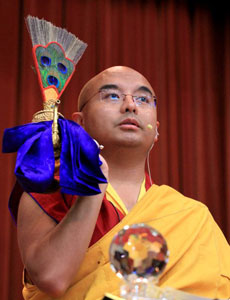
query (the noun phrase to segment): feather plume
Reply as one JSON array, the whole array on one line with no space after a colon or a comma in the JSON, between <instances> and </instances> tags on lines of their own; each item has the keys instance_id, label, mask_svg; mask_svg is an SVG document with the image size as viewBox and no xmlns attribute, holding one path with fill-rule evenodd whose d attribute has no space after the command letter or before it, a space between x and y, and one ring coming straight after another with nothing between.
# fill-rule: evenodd
<instances>
[{"instance_id":1,"label":"feather plume","mask_svg":"<svg viewBox=\"0 0 230 300\"><path fill-rule=\"evenodd\" d=\"M26 23L30 34L33 46L35 46L39 44L45 46L51 42L56 42L62 46L65 52L66 56L76 64L79 60L84 52L87 46L87 44L80 40L73 34L69 32L65 29L57 27L50 22L46 21L46 20L35 17L29 15L26 19Z\"/></svg>"},{"instance_id":2,"label":"feather plume","mask_svg":"<svg viewBox=\"0 0 230 300\"><path fill-rule=\"evenodd\" d=\"M44 104L48 104L49 107L50 100L55 100L59 99L69 82L75 70L75 66L78 62L88 45L79 39L73 34L64 29L56 26L46 20L31 16L27 16L26 22L32 42L33 48L33 56L44 101Z\"/></svg>"}]
</instances>

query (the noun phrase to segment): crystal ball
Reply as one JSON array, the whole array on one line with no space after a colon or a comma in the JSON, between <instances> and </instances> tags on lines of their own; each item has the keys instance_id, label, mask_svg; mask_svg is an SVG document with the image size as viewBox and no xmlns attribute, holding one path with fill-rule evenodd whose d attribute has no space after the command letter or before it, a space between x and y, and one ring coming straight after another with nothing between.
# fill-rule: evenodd
<instances>
[{"instance_id":1,"label":"crystal ball","mask_svg":"<svg viewBox=\"0 0 230 300\"><path fill-rule=\"evenodd\" d=\"M169 254L167 244L163 236L155 229L145 224L141 223L126 226L115 235L111 243L109 253L111 266L114 272L120 277L122 277L127 280L134 275L138 278L148 278L153 277L157 278L163 271L167 265Z\"/></svg>"}]
</instances>

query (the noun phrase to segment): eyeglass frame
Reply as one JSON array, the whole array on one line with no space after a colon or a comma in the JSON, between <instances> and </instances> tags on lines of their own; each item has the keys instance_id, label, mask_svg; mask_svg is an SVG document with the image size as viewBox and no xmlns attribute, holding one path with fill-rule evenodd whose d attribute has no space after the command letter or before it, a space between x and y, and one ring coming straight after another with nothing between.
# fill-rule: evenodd
<instances>
[{"instance_id":1,"label":"eyeglass frame","mask_svg":"<svg viewBox=\"0 0 230 300\"><path fill-rule=\"evenodd\" d=\"M87 99L87 100L82 106L79 110L80 111L84 110L83 109L89 101L93 98L98 94L100 94L104 92L106 91L102 89L101 89L98 91ZM120 95L125 97L122 100L124 101L126 97L127 96L131 96L133 101L135 104L135 105L139 106L143 105L141 103L138 105L135 98L133 98L138 96L136 96L131 94L127 94L121 93ZM147 102L146 104L148 108L148 106L152 107L156 107L157 97L153 95L151 95L151 98L154 100L153 105L148 104ZM102 99L99 100L103 101ZM113 102L116 103L116 101ZM145 106L144 102L143 103ZM112 104L112 101L111 102Z\"/></svg>"}]
</instances>

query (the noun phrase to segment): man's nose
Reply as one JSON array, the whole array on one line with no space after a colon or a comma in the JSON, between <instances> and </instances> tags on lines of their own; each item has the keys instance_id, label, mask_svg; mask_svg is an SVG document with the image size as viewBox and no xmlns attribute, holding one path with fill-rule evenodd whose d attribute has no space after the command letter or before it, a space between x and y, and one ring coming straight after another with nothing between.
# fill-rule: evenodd
<instances>
[{"instance_id":1,"label":"man's nose","mask_svg":"<svg viewBox=\"0 0 230 300\"><path fill-rule=\"evenodd\" d=\"M124 96L123 102L121 107L121 111L124 112L129 112L127 111L137 113L137 106L133 99L132 95L128 94Z\"/></svg>"}]
</instances>

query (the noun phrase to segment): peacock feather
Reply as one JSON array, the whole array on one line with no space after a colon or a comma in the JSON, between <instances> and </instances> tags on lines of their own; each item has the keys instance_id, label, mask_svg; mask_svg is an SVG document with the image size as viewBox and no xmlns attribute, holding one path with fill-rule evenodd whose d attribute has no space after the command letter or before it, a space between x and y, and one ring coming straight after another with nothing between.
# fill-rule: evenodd
<instances>
[{"instance_id":1,"label":"peacock feather","mask_svg":"<svg viewBox=\"0 0 230 300\"><path fill-rule=\"evenodd\" d=\"M26 20L33 46L33 55L43 96L45 102L51 100L60 99L60 97L70 80L75 70L75 66L78 62L85 50L87 45L65 29L54 26L53 24L43 19L39 19L36 17L28 16Z\"/></svg>"}]
</instances>

